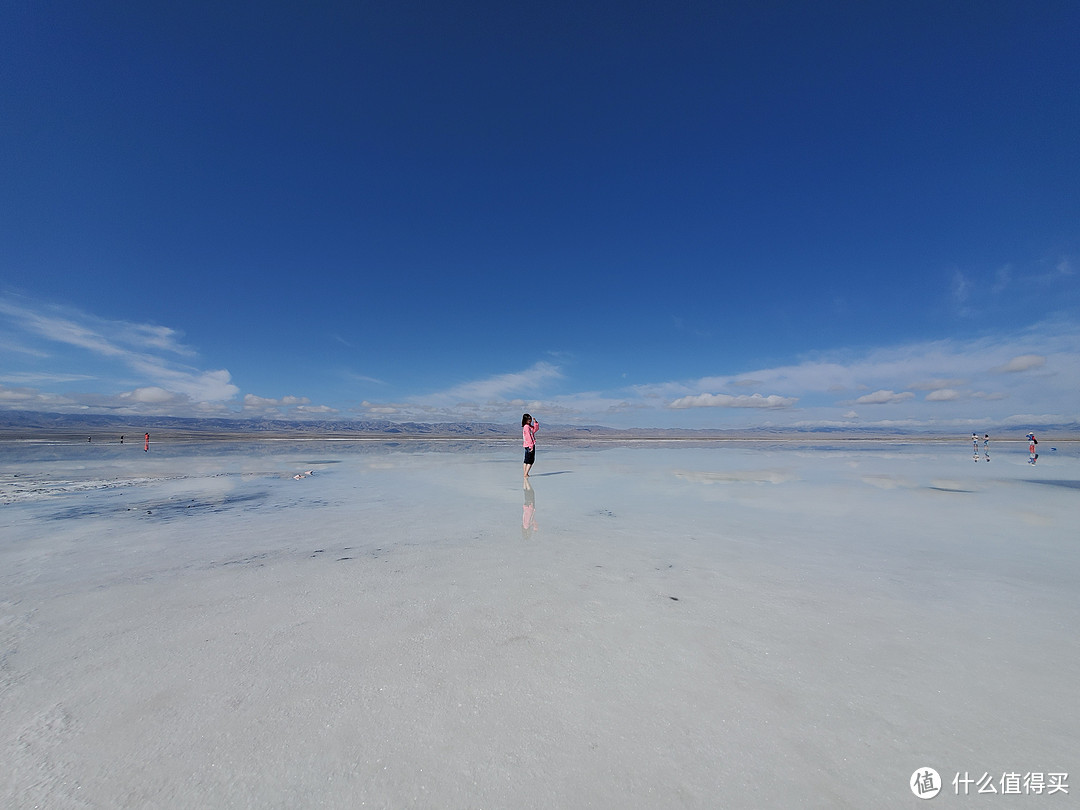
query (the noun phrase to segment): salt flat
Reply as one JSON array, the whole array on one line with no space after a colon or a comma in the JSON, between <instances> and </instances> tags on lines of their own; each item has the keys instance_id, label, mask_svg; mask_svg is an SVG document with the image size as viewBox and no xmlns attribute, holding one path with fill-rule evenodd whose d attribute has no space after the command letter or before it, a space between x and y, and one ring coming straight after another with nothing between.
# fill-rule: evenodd
<instances>
[{"instance_id":1,"label":"salt flat","mask_svg":"<svg viewBox=\"0 0 1080 810\"><path fill-rule=\"evenodd\" d=\"M522 487L517 447L471 442L432 445L313 441L135 446L4 443L0 451L0 805L18 807L921 807L908 784L916 768L935 767L946 783L935 804L957 805L953 775L992 776L999 795L966 798L998 807L1066 806L1075 794L1000 795L1005 774L1069 773L1079 761L1075 684L1080 681L1080 651L1070 635L1080 620L1080 449L1048 442L1034 467L1021 444L993 445L989 464L958 445L745 443L578 447L541 445L529 490Z\"/></svg>"}]
</instances>

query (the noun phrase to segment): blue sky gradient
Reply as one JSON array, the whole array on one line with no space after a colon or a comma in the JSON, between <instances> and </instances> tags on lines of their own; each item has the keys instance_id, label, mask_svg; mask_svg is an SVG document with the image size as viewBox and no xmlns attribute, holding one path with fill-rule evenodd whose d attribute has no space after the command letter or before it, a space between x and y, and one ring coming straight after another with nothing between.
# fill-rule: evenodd
<instances>
[{"instance_id":1,"label":"blue sky gradient","mask_svg":"<svg viewBox=\"0 0 1080 810\"><path fill-rule=\"evenodd\" d=\"M4 5L0 22L0 407L50 411L516 422L524 409L555 422L635 427L860 426L966 430L1080 421L1080 158L1080 58L1074 45L1080 6L1069 2L835 3L311 3L82 4L47 2Z\"/></svg>"}]
</instances>

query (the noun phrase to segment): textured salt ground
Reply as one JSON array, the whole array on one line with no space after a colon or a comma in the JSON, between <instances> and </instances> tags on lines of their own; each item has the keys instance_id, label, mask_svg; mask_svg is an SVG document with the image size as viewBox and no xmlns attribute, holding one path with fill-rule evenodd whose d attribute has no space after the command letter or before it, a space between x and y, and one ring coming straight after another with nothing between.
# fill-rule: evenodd
<instances>
[{"instance_id":1,"label":"textured salt ground","mask_svg":"<svg viewBox=\"0 0 1080 810\"><path fill-rule=\"evenodd\" d=\"M938 450L665 450L546 451L528 494L519 487L520 465L504 453L284 455L183 458L183 471L163 460L152 482L49 496L3 507L0 691L0 801L14 807L426 806L605 807L914 806L906 781L918 766L951 771L1069 770L1078 757L1072 694L1080 662L1068 635L1079 617L1074 491L1041 482L1076 480L1076 456L1034 468L1001 456L982 468ZM531 502L536 529L523 531L522 510ZM326 461L301 482L287 476L312 464Z\"/></svg>"}]
</instances>

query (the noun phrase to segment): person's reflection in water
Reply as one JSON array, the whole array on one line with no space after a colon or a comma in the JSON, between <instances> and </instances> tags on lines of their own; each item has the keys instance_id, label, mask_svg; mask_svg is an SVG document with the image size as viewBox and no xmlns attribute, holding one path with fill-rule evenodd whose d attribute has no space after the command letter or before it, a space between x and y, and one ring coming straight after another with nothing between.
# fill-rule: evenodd
<instances>
[{"instance_id":1,"label":"person's reflection in water","mask_svg":"<svg viewBox=\"0 0 1080 810\"><path fill-rule=\"evenodd\" d=\"M531 539L538 529L536 521L535 506L535 494L529 481L526 479L523 486L524 494L524 498L522 524L522 535L523 539Z\"/></svg>"}]
</instances>

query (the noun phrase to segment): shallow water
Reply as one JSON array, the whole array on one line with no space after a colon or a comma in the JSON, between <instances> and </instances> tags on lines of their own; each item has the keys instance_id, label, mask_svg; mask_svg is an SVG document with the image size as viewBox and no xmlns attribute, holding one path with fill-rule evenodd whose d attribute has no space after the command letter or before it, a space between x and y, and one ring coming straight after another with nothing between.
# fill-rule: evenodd
<instances>
[{"instance_id":1,"label":"shallow water","mask_svg":"<svg viewBox=\"0 0 1080 810\"><path fill-rule=\"evenodd\" d=\"M1080 663L1070 632L1080 618L1080 552L1076 528L1080 450L1062 442L1031 465L1022 445L1000 443L976 463L965 446L903 444L691 443L541 447L529 488L523 489L516 447L475 442L400 444L313 441L111 446L4 444L0 451L0 751L12 766L0 779L0 798L15 806L326 806L707 807L860 807L916 804L908 782L915 768L936 767L950 798L954 773L1067 772L1078 757L1073 693ZM994 806L1011 806L1063 798L998 795Z\"/></svg>"}]
</instances>

